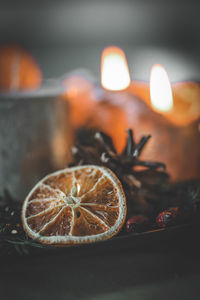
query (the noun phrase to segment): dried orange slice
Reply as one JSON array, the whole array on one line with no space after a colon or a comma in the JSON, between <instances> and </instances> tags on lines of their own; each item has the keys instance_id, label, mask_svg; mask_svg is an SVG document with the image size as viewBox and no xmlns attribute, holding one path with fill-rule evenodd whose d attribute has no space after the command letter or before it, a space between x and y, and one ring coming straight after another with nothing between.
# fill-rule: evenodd
<instances>
[{"instance_id":1,"label":"dried orange slice","mask_svg":"<svg viewBox=\"0 0 200 300\"><path fill-rule=\"evenodd\" d=\"M93 165L88 165L64 169L49 175L39 182L31 191L24 202L22 210L22 221L24 229L30 237L44 244L59 245L65 245L86 243L99 241L107 239L117 234L123 225L126 217L126 199L121 184L115 174L110 170L106 168Z\"/></svg>"}]
</instances>

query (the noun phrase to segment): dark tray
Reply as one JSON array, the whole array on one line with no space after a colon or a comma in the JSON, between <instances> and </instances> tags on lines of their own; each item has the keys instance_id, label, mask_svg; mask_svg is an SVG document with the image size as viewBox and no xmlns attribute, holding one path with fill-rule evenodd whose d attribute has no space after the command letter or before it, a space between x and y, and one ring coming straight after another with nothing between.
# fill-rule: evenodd
<instances>
[{"instance_id":1,"label":"dark tray","mask_svg":"<svg viewBox=\"0 0 200 300\"><path fill-rule=\"evenodd\" d=\"M95 255L104 255L107 253L112 252L113 254L119 252L126 253L126 250L130 250L134 252L143 251L147 251L167 249L171 249L178 248L186 250L188 246L188 248L194 247L197 248L199 243L200 227L200 221L196 221L191 223L182 225L172 226L167 228L157 229L149 231L143 233L123 234L115 237L108 240L89 244L75 245L67 247L62 247L48 246L44 248L29 247L29 253L26 255L19 255L17 252L11 255L0 257L0 261L6 259L6 257L10 259L18 257L26 260L32 257L62 256L66 256Z\"/></svg>"}]
</instances>

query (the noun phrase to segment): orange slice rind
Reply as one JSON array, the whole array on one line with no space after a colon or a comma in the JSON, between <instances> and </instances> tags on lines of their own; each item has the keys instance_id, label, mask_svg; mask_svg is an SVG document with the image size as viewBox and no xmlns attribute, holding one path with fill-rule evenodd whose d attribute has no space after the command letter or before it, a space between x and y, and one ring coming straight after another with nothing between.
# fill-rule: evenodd
<instances>
[{"instance_id":1,"label":"orange slice rind","mask_svg":"<svg viewBox=\"0 0 200 300\"><path fill-rule=\"evenodd\" d=\"M120 182L114 173L110 170L103 167L91 165L63 169L47 176L38 183L29 193L24 202L22 209L22 222L24 229L30 237L43 244L66 246L73 244L91 243L108 239L117 234L123 226L126 216L126 201L123 189Z\"/></svg>"}]
</instances>

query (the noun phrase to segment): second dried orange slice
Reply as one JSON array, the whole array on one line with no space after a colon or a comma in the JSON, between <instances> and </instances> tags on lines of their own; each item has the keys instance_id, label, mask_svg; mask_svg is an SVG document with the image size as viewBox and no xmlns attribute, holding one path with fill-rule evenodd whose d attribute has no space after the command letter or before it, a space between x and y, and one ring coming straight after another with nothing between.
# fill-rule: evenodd
<instances>
[{"instance_id":1,"label":"second dried orange slice","mask_svg":"<svg viewBox=\"0 0 200 300\"><path fill-rule=\"evenodd\" d=\"M88 165L64 169L49 175L42 180L34 187L25 200L22 209L22 222L25 230L30 237L44 244L59 245L65 245L86 243L104 240L109 238L117 234L123 225L126 217L126 199L121 184L115 174L110 170L103 167L92 165Z\"/></svg>"}]
</instances>

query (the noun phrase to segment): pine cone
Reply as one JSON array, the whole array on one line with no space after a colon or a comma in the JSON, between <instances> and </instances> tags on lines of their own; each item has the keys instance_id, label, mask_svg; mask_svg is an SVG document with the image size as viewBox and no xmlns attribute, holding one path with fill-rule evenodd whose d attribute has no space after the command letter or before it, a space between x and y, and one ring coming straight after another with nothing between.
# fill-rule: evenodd
<instances>
[{"instance_id":1,"label":"pine cone","mask_svg":"<svg viewBox=\"0 0 200 300\"><path fill-rule=\"evenodd\" d=\"M138 144L134 141L132 129L127 129L127 143L121 154L117 153L112 141L111 137L100 131L81 129L77 134L77 143L72 149L73 161L70 166L92 164L104 166L110 169L117 175L123 186L126 195L128 208L128 216L134 213L139 213L152 214L154 209L153 206L155 202L159 197L158 194L160 190L160 186L168 181L169 176L165 171L165 166L163 163L155 162L141 161L139 157L143 149L150 137L149 135L142 137Z\"/></svg>"}]
</instances>

